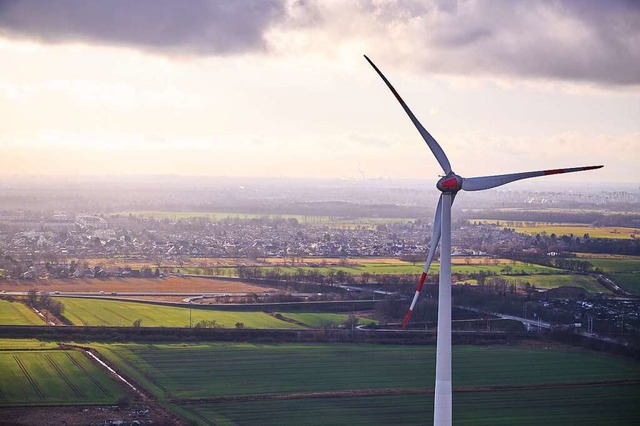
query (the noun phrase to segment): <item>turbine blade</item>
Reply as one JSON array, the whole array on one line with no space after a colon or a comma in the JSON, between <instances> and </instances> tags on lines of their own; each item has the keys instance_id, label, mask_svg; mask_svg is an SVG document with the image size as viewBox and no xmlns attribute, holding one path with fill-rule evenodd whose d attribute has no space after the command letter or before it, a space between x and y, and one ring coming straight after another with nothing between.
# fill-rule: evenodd
<instances>
[{"instance_id":1,"label":"turbine blade","mask_svg":"<svg viewBox=\"0 0 640 426\"><path fill-rule=\"evenodd\" d=\"M402 328L405 329L410 319L427 276L429 268L433 260L437 246L439 242L441 234L442 199L442 195L441 195L438 202L435 214L433 225L432 237L426 262L423 269L423 273L421 275L418 286L409 309L402 323Z\"/></svg>"},{"instance_id":2,"label":"turbine blade","mask_svg":"<svg viewBox=\"0 0 640 426\"><path fill-rule=\"evenodd\" d=\"M443 170L445 174L449 174L451 171L451 165L444 151L437 142L421 124L388 80L371 60L364 54L365 58L379 75L399 102L425 141Z\"/></svg>"},{"instance_id":3,"label":"turbine blade","mask_svg":"<svg viewBox=\"0 0 640 426\"><path fill-rule=\"evenodd\" d=\"M464 178L462 184L462 189L468 191L475 191L493 188L515 181L528 178L551 175L598 169L603 167L603 165L596 166L590 166L570 168L539 171L526 172L510 174L479 177L468 178Z\"/></svg>"}]
</instances>

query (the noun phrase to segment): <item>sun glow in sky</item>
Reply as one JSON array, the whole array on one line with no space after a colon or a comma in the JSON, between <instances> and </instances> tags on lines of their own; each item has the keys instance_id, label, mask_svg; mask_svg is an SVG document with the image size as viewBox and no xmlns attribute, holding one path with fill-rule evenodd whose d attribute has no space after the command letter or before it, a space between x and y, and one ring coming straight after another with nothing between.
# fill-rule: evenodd
<instances>
[{"instance_id":1,"label":"sun glow in sky","mask_svg":"<svg viewBox=\"0 0 640 426\"><path fill-rule=\"evenodd\" d=\"M403 1L191 1L49 1L6 2L0 9L0 174L88 175L111 174L158 174L353 178L432 178L441 170L398 103L361 55L367 54L387 76L417 116L445 149L457 174L470 176L604 163L605 169L561 177L569 181L640 182L640 24L640 6L635 2Z\"/></svg>"}]
</instances>

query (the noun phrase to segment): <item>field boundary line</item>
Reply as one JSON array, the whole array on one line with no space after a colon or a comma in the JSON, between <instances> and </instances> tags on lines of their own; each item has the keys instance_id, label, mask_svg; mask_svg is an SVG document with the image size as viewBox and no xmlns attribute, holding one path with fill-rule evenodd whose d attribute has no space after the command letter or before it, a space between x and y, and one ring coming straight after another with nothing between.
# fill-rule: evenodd
<instances>
[{"instance_id":1,"label":"field boundary line","mask_svg":"<svg viewBox=\"0 0 640 426\"><path fill-rule=\"evenodd\" d=\"M84 394L73 384L64 372L57 363L53 360L49 354L45 354L45 358L50 365L65 382L73 392L78 398L84 398Z\"/></svg>"},{"instance_id":2,"label":"field boundary line","mask_svg":"<svg viewBox=\"0 0 640 426\"><path fill-rule=\"evenodd\" d=\"M19 316L23 319L30 325L37 325L32 321L21 311L13 304L17 302L10 302L13 309L17 314Z\"/></svg>"},{"instance_id":3,"label":"field boundary line","mask_svg":"<svg viewBox=\"0 0 640 426\"><path fill-rule=\"evenodd\" d=\"M204 416L200 413L189 407L183 407L183 409L196 417L201 420L204 424L209 425L214 425L214 423L209 420Z\"/></svg>"},{"instance_id":4,"label":"field boundary line","mask_svg":"<svg viewBox=\"0 0 640 426\"><path fill-rule=\"evenodd\" d=\"M129 359L122 354L117 350L109 349L110 353L114 354L118 358L130 368L135 372L137 372L142 375L142 377L149 381L152 384L162 390L165 394L169 393L167 389L162 385L153 377L151 377L148 373L143 371L139 368Z\"/></svg>"},{"instance_id":5,"label":"field boundary line","mask_svg":"<svg viewBox=\"0 0 640 426\"><path fill-rule=\"evenodd\" d=\"M18 365L36 393L40 399L45 399L44 393L41 390L24 365L21 361L18 356L14 355L14 359Z\"/></svg>"},{"instance_id":6,"label":"field boundary line","mask_svg":"<svg viewBox=\"0 0 640 426\"><path fill-rule=\"evenodd\" d=\"M328 398L342 398L399 395L409 395L434 394L434 388L388 388L384 389L356 389L339 391L271 394L243 395L196 398L170 398L169 402L177 404L197 404L239 402L249 402L275 400L311 399ZM518 385L463 386L454 388L453 393L493 392L523 390L554 389L607 386L615 386L636 385L640 384L640 379L634 380L623 379L619 380L609 380L562 383L549 383Z\"/></svg>"},{"instance_id":7,"label":"field boundary line","mask_svg":"<svg viewBox=\"0 0 640 426\"><path fill-rule=\"evenodd\" d=\"M108 307L103 307L103 310L111 313L115 316L127 322L131 321L130 319L116 312Z\"/></svg>"},{"instance_id":8,"label":"field boundary line","mask_svg":"<svg viewBox=\"0 0 640 426\"><path fill-rule=\"evenodd\" d=\"M105 396L110 397L112 396L104 387L93 375L89 374L83 366L67 351L66 355L73 364L88 377Z\"/></svg>"}]
</instances>

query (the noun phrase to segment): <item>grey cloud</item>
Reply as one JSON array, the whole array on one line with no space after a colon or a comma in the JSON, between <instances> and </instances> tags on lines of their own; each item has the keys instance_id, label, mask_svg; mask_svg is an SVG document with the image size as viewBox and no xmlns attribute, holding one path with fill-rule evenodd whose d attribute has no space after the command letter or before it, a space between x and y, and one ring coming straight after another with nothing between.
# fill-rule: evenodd
<instances>
[{"instance_id":1,"label":"grey cloud","mask_svg":"<svg viewBox=\"0 0 640 426\"><path fill-rule=\"evenodd\" d=\"M76 41L104 44L123 45L163 53L200 54L225 54L265 49L263 35L267 28L285 17L285 8L281 1L273 0L124 0L0 0L0 35L33 39L50 43Z\"/></svg>"},{"instance_id":2,"label":"grey cloud","mask_svg":"<svg viewBox=\"0 0 640 426\"><path fill-rule=\"evenodd\" d=\"M431 72L462 74L486 74L582 81L621 85L640 84L640 2L633 0L586 1L558 0L527 1L523 0L487 0L433 1L429 3L401 0L381 3L369 1L361 2L362 10L374 18L378 33L391 26L396 29L404 27L409 31L406 40L415 51L416 61L421 61L421 67Z\"/></svg>"},{"instance_id":3,"label":"grey cloud","mask_svg":"<svg viewBox=\"0 0 640 426\"><path fill-rule=\"evenodd\" d=\"M0 0L0 35L38 40L49 43L73 41L126 46L166 54L223 55L246 52L278 50L278 46L269 46L265 35L275 28L281 37L302 32L309 32L309 46L318 43L319 50L338 51L342 43L363 40L378 50L366 52L375 57L385 56L401 64L410 65L430 73L485 75L582 81L618 85L640 85L640 0L541 0L537 1L519 0L346 0L340 3L314 0Z\"/></svg>"}]
</instances>

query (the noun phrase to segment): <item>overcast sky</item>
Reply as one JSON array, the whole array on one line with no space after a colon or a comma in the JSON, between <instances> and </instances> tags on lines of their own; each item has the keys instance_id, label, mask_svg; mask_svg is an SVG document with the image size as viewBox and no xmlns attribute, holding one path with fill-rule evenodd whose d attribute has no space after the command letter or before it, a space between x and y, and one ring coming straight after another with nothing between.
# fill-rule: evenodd
<instances>
[{"instance_id":1,"label":"overcast sky","mask_svg":"<svg viewBox=\"0 0 640 426\"><path fill-rule=\"evenodd\" d=\"M0 174L160 174L356 178L435 178L441 171L421 138L391 93L364 59L366 53L387 76L422 123L443 146L457 174L469 176L604 163L605 169L549 179L577 182L640 182L640 1L372 1L220 0L216 1L128 0L0 0Z\"/></svg>"}]
</instances>

